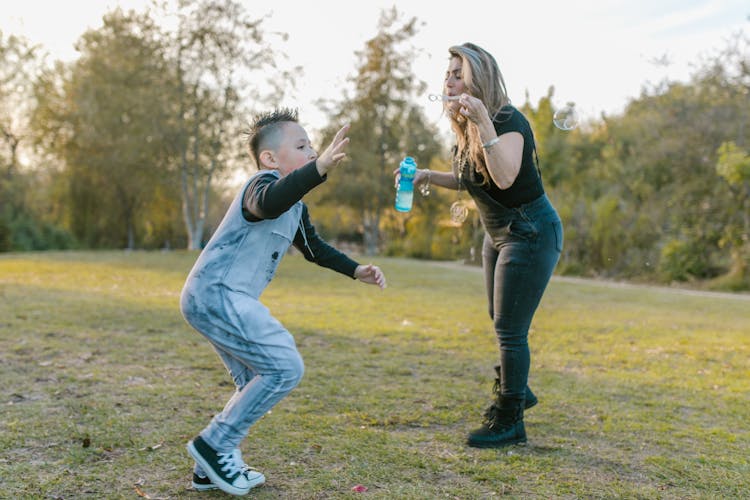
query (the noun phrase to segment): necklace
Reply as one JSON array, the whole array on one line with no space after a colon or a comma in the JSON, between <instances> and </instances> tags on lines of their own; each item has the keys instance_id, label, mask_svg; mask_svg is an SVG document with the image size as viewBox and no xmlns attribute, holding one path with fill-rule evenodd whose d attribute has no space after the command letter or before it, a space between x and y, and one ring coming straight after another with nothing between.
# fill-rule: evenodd
<instances>
[{"instance_id":1,"label":"necklace","mask_svg":"<svg viewBox=\"0 0 750 500\"><path fill-rule=\"evenodd\" d=\"M454 162L457 157L458 159L458 163L456 167L458 174L458 179L457 200L453 202L450 208L450 217L452 222L460 226L466 219L469 211L468 207L461 198L461 191L463 176L467 158L466 152L462 151L460 155L454 155Z\"/></svg>"}]
</instances>

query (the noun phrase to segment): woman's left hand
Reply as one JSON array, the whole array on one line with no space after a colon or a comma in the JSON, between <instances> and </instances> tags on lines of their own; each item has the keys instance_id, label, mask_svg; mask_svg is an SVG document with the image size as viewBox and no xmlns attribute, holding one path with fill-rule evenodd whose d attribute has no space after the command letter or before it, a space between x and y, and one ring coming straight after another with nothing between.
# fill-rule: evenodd
<instances>
[{"instance_id":1,"label":"woman's left hand","mask_svg":"<svg viewBox=\"0 0 750 500\"><path fill-rule=\"evenodd\" d=\"M482 118L487 116L488 114L487 110L483 102L479 99L468 94L464 93L459 98L458 103L460 106L459 113L466 117L470 121L476 124L478 124Z\"/></svg>"}]
</instances>

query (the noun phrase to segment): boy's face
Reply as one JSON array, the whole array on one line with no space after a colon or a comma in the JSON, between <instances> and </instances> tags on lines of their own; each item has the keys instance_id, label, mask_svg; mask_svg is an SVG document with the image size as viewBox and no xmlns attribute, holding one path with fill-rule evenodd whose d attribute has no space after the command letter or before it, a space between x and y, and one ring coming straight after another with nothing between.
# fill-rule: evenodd
<instances>
[{"instance_id":1,"label":"boy's face","mask_svg":"<svg viewBox=\"0 0 750 500\"><path fill-rule=\"evenodd\" d=\"M303 128L296 122L288 122L283 124L283 130L278 147L271 153L274 166L283 177L312 161L317 159L317 153L311 144L307 134Z\"/></svg>"}]
</instances>

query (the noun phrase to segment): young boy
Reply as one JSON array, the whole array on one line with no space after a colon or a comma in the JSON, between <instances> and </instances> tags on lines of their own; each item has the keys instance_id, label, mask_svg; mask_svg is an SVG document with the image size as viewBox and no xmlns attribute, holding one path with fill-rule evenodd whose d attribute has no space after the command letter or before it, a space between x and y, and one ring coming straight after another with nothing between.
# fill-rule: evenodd
<instances>
[{"instance_id":1,"label":"young boy","mask_svg":"<svg viewBox=\"0 0 750 500\"><path fill-rule=\"evenodd\" d=\"M298 123L297 111L281 109L258 116L250 131L249 148L259 170L244 185L190 272L181 295L181 311L187 322L210 341L228 369L237 388L225 407L186 447L196 463L192 484L197 490L220 489L233 495L242 495L265 481L265 476L245 465L240 454L240 444L254 423L292 390L302 378L304 367L292 336L258 299L271 280L283 255L292 244L310 261L366 283L385 288L385 277L376 265L360 265L322 240L311 223L306 206L301 200L304 195L325 180L328 172L346 157L348 124L339 131L327 149L318 157L305 131Z\"/></svg>"}]
</instances>

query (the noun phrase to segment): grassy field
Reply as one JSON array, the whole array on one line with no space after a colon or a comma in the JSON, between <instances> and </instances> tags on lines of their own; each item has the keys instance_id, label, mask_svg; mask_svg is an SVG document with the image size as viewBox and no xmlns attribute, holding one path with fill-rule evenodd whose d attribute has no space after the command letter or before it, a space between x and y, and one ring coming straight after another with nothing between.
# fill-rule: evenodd
<instances>
[{"instance_id":1,"label":"grassy field","mask_svg":"<svg viewBox=\"0 0 750 500\"><path fill-rule=\"evenodd\" d=\"M748 297L696 296L673 290L627 287L553 279L532 327L532 385L541 403L525 415L529 444L498 450L477 450L464 446L465 434L479 423L490 398L497 351L478 270L403 259L374 259L388 275L389 287L384 291L358 283L289 255L262 299L295 336L307 366L303 383L253 428L243 447L245 459L267 475L267 484L249 494L257 499L356 498L410 499L563 498L750 498L750 301ZM191 462L184 446L222 406L233 390L229 376L205 340L186 325L178 310L179 291L196 253L78 252L0 255L0 498L218 498L224 495L190 490ZM364 494L351 491L356 484L368 487Z\"/></svg>"}]
</instances>

